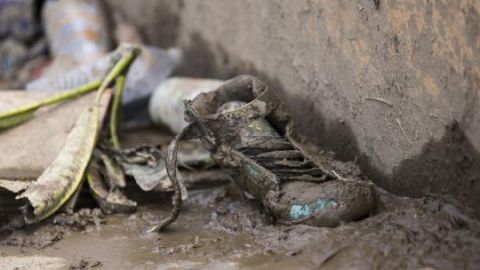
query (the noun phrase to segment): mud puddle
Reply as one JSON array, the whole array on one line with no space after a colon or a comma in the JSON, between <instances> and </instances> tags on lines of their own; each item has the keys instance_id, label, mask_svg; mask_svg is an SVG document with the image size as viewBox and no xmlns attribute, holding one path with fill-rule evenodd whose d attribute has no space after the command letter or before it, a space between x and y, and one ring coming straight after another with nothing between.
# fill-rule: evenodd
<instances>
[{"instance_id":1,"label":"mud puddle","mask_svg":"<svg viewBox=\"0 0 480 270\"><path fill-rule=\"evenodd\" d=\"M158 205L152 204L141 206L136 213L129 215L113 215L105 217L98 223L93 222L82 228L74 224L53 224L54 219L35 228L17 231L5 236L0 245L0 256L19 260L20 269L28 269L28 263L38 263L37 260L27 259L42 256L55 259L55 268L59 261L65 261L67 265L55 269L112 269L170 269L201 268L238 269L246 258L257 256L269 260L270 255L262 246L255 242L254 235L242 228L244 221L238 222L239 217L230 214L229 207L242 208L238 201L222 202L228 192L226 186L218 188L194 192L181 217L169 231L163 234L150 233L146 231L157 223L161 217L167 216L170 211L167 200ZM231 216L231 221L218 223L219 216ZM248 227L257 221L256 217L248 221ZM221 206L216 206L220 201Z\"/></svg>"},{"instance_id":2,"label":"mud puddle","mask_svg":"<svg viewBox=\"0 0 480 270\"><path fill-rule=\"evenodd\" d=\"M320 228L302 225L290 226L273 226L258 202L248 199L232 184L195 190L191 192L179 218L165 233L158 234L145 232L170 213L170 197L160 194L136 194L137 198L144 198L141 205L134 214L104 216L96 210L81 210L76 216L60 215L39 225L0 234L0 269L279 269L480 269L480 223L464 214L445 199L433 198L413 199L396 197L377 188L379 207L374 215L333 228ZM319 162L334 169L340 174L362 178L361 173L354 164L333 161L329 153L319 153L326 157ZM146 140L143 134L139 139Z\"/></svg>"}]
</instances>

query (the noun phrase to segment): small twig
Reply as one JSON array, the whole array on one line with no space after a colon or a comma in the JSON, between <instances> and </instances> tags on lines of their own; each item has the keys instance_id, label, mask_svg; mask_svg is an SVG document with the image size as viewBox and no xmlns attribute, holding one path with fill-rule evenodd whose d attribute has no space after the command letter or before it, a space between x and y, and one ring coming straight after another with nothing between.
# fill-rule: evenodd
<instances>
[{"instance_id":1,"label":"small twig","mask_svg":"<svg viewBox=\"0 0 480 270\"><path fill-rule=\"evenodd\" d=\"M393 107L393 104L390 102L384 99L376 97L365 97L364 100L370 100L380 102L387 105L391 107Z\"/></svg>"},{"instance_id":2,"label":"small twig","mask_svg":"<svg viewBox=\"0 0 480 270\"><path fill-rule=\"evenodd\" d=\"M412 144L405 131L403 128L403 127L399 119L398 118L394 120L397 122L397 123L402 133L406 140L409 144Z\"/></svg>"}]
</instances>

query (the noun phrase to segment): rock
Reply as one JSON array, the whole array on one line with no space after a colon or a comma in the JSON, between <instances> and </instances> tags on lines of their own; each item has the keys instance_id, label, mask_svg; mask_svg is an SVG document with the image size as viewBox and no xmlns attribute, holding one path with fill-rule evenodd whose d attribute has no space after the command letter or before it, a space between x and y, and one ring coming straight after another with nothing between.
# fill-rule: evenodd
<instances>
[{"instance_id":1,"label":"rock","mask_svg":"<svg viewBox=\"0 0 480 270\"><path fill-rule=\"evenodd\" d=\"M95 93L93 93L61 104L40 109L36 114L34 119L19 126L4 131L0 131L0 152L2 153L0 165L0 179L35 179L44 171L57 155L64 144L67 136L69 132L76 120L80 112L88 103L93 101ZM0 94L0 112L2 112L33 101L39 100L51 94L47 92L40 92L36 93L15 91L2 91Z\"/></svg>"}]
</instances>

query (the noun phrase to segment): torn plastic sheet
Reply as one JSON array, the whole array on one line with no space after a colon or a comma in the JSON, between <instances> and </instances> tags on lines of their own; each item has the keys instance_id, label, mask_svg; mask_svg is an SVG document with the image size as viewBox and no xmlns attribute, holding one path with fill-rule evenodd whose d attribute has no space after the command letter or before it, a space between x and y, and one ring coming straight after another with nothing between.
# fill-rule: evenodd
<instances>
[{"instance_id":1,"label":"torn plastic sheet","mask_svg":"<svg viewBox=\"0 0 480 270\"><path fill-rule=\"evenodd\" d=\"M146 46L140 46L142 52L137 59L132 65L127 75L125 90L122 96L122 104L128 104L134 101L142 99L149 96L153 91L164 79L168 77L181 60L181 50L174 48L165 50L154 47ZM98 59L97 61L68 70L62 74L54 74L42 77L27 84L27 91L44 91L47 89L62 90L77 87L93 80L101 78L108 69L111 58L115 51Z\"/></svg>"}]
</instances>

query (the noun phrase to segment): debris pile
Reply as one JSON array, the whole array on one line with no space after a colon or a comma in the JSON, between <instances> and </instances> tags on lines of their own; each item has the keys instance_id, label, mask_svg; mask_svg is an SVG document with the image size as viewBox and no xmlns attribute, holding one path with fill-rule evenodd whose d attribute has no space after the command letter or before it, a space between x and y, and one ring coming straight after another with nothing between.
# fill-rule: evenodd
<instances>
[{"instance_id":1,"label":"debris pile","mask_svg":"<svg viewBox=\"0 0 480 270\"><path fill-rule=\"evenodd\" d=\"M127 177L133 178L142 190L168 192L173 191L175 187L167 176L161 148L152 144L130 149L122 149L118 137L118 116L120 111L122 94L129 68L137 56L142 52L139 48L126 45L111 54L110 66L102 80L96 80L73 89L54 93L42 100L29 103L0 113L0 127L3 132L0 136L9 136L8 131L25 123L34 120L40 110L90 93L95 91L95 98L82 110L68 134L62 147L53 160L37 179L0 179L0 187L18 194L17 199L26 199L27 203L22 209L27 223L36 223L49 217L61 209L71 212L75 209L75 205L82 187L86 183L93 197L102 211L107 214L134 211L137 204L125 196L123 191L127 186ZM191 170L209 169L215 166L209 154L197 143L193 143L184 147L180 156L181 167ZM216 169L193 175L185 173L186 181L191 187L208 178L223 182L228 181L228 175ZM182 183L181 188L184 200L188 196L185 188Z\"/></svg>"},{"instance_id":2,"label":"debris pile","mask_svg":"<svg viewBox=\"0 0 480 270\"><path fill-rule=\"evenodd\" d=\"M120 14L115 13L115 41L121 44L116 51L109 52L113 42L109 38L105 12L98 1L75 0L69 1L31 1L4 1L0 10L2 23L0 34L1 41L0 54L4 71L0 72L3 85L15 88L24 88L28 91L0 91L0 146L4 157L0 163L0 214L10 213L18 205L6 191L18 194L15 199L24 204L22 211L28 224L44 220L60 210L73 212L83 185L88 186L94 199L105 213L130 212L135 210L137 204L122 193L127 184L127 177L133 177L143 190L172 191L172 184L167 178L159 146L149 146L145 148L122 150L117 134L120 124L131 128L150 124L147 107L150 94L170 74L182 57L178 49L165 50L139 44L128 45L121 42L142 42L140 35ZM34 76L26 76L23 81L16 77L29 59L39 56L47 60ZM183 165L191 169L199 164L206 164L212 160L204 155L200 159L193 157ZM215 175L221 182L228 178L225 174L217 170ZM30 51L26 49L26 45L33 47ZM17 147L25 144L29 147Z\"/></svg>"},{"instance_id":3,"label":"debris pile","mask_svg":"<svg viewBox=\"0 0 480 270\"><path fill-rule=\"evenodd\" d=\"M120 100L114 97L121 95L125 74L129 66L139 52L137 48L121 47L112 59L111 67L102 81L96 81L80 87L54 95L41 101L32 103L0 113L0 128L7 129L19 125L35 117L35 112L41 108L74 98L85 93L96 91L95 99L82 110L70 131L63 146L53 161L36 180L28 184L23 183L24 187L12 189L11 185L14 180L10 179L5 180L3 187L15 192L23 191L16 199L26 198L29 203L23 208L26 223L34 223L44 220L52 215L68 202L74 204L76 198L75 194L79 192L85 173L89 171L89 166L93 168L95 160L92 156L98 142L107 143L113 147L117 146L116 114L118 114L118 105L114 104ZM115 83L115 93L109 88ZM108 123L109 129L104 129L104 124ZM104 122L106 118L110 119Z\"/></svg>"},{"instance_id":4,"label":"debris pile","mask_svg":"<svg viewBox=\"0 0 480 270\"><path fill-rule=\"evenodd\" d=\"M352 268L439 269L446 263L454 268L477 269L479 264L480 228L478 221L462 213L449 198L424 197L420 199L400 198L374 185L357 166L356 161L343 162L298 134L287 107L268 84L251 75L242 75L226 80L178 77L176 67L188 65L187 53L178 48L158 48L144 44L140 33L120 11L106 9L99 0L0 0L0 90L0 117L0 247L0 268L15 269L52 267L56 269L70 265L70 269L121 268L156 269L188 268L237 269L238 264L249 267L258 262L259 269L305 267L309 269ZM63 259L47 256L17 257L18 249L30 249L62 253ZM130 254L126 265L118 250ZM144 138L141 132L155 129ZM130 142L129 133L138 137ZM151 232L168 232L159 236ZM157 259L161 266L153 268ZM385 102L379 98L365 98Z\"/></svg>"},{"instance_id":5,"label":"debris pile","mask_svg":"<svg viewBox=\"0 0 480 270\"><path fill-rule=\"evenodd\" d=\"M183 59L181 51L175 48L166 50L142 45L141 37L119 12L114 14L116 42L135 42L139 44L123 44L109 53L113 41L108 38L109 29L101 5L96 1L74 0L68 1L24 2L31 10L27 14L41 14L41 25L39 18L14 17L1 29L2 36L10 36L22 41L39 40L31 52L7 39L1 43L0 55L4 52L9 62L8 71L15 75L19 70L15 68L25 56L49 55L51 61L38 77L29 77L29 82L24 84L23 101L0 109L0 145L9 156L0 166L0 187L16 195L16 199L23 203L22 212L27 223L37 223L61 211L69 213L75 212L75 207L83 186L87 187L96 203L105 214L134 212L138 203L124 195L130 183L134 183L144 192L173 193L173 209L171 215L151 231L162 231L177 218L184 200L188 198L187 190L205 182L212 184L234 181L251 197L262 203L273 222L284 224L308 224L320 226L333 226L369 215L375 208L375 193L368 184L358 181L347 181L312 161L296 145L288 133L293 129L285 106L265 84L252 76L242 76L226 81L208 79L176 78L166 79ZM178 135L168 148L160 145L141 145L127 149L122 148L118 133L120 128L134 129L153 124L165 126ZM30 28L21 33L15 26L15 20L27 20ZM19 151L13 144L20 142L38 150L32 151L28 147ZM9 92L2 92L0 100L7 105ZM55 145L43 146L38 139L51 143L54 137ZM37 33L40 28L44 28L45 38ZM18 101L19 93L9 97ZM189 140L180 146L180 140Z\"/></svg>"}]
</instances>

